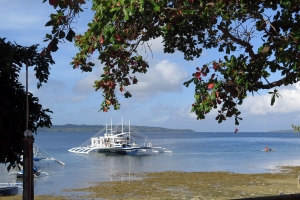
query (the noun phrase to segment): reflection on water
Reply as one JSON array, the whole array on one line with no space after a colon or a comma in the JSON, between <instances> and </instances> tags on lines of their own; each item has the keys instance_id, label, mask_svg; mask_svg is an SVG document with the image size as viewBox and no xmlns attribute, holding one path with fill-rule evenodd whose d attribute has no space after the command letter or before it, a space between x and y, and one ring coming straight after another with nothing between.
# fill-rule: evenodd
<instances>
[{"instance_id":1,"label":"reflection on water","mask_svg":"<svg viewBox=\"0 0 300 200\"><path fill-rule=\"evenodd\" d=\"M150 171L161 171L163 164L159 158L163 155L149 156L135 156L123 155L107 154L95 153L88 155L80 155L69 153L69 156L63 161L68 164L65 166L60 165L52 161L40 161L35 163L41 170L50 174L49 176L39 177L35 179L35 194L63 194L62 189L85 187L89 187L90 183L103 181L128 180L137 179L134 176L135 173ZM16 182L16 175L9 176L7 171L4 165L0 165L0 180L3 182ZM153 169L154 165L157 169ZM167 171L167 166L164 167Z\"/></svg>"}]
</instances>

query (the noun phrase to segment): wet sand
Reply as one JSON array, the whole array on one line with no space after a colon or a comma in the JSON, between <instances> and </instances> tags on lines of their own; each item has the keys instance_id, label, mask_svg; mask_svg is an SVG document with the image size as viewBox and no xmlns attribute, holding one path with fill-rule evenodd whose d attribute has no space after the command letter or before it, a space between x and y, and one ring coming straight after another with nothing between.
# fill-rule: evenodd
<instances>
[{"instance_id":1,"label":"wet sand","mask_svg":"<svg viewBox=\"0 0 300 200\"><path fill-rule=\"evenodd\" d=\"M133 200L148 199L158 200L167 199L191 199L196 200L205 199L209 200L236 199L266 197L263 199L280 199L269 197L272 196L283 197L283 195L287 196L296 197L300 192L300 188L298 184L298 175L300 171L300 167L282 167L276 172L260 174L240 174L224 172L176 172L172 171L149 173L133 174L139 180L133 180L90 183L91 186L87 188L78 188L66 190L61 190L70 194L65 196L57 196L47 195L35 196L35 200L58 200L81 199L129 199ZM16 200L22 199L21 195L16 196L0 197L0 199L9 200L15 199ZM126 174L120 174L117 176L126 176Z\"/></svg>"}]
</instances>

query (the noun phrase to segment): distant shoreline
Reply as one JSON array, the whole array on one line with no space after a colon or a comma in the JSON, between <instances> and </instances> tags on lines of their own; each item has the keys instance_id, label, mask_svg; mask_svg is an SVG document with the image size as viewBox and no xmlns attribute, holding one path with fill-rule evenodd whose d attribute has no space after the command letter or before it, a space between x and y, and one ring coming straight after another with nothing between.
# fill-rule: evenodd
<instances>
[{"instance_id":1,"label":"distant shoreline","mask_svg":"<svg viewBox=\"0 0 300 200\"><path fill-rule=\"evenodd\" d=\"M271 131L267 131L270 132L294 132L294 130L269 130Z\"/></svg>"},{"instance_id":2,"label":"distant shoreline","mask_svg":"<svg viewBox=\"0 0 300 200\"><path fill-rule=\"evenodd\" d=\"M51 128L39 128L38 127L37 132L97 132L105 128L105 126L103 125L81 125L71 124L68 124L64 125L52 125ZM138 126L130 125L131 131L140 132L195 132L194 130L188 129L171 129L159 127L139 126ZM114 128L117 125L113 125ZM121 126L119 126L119 129L121 129ZM125 130L127 129L124 126Z\"/></svg>"}]
</instances>

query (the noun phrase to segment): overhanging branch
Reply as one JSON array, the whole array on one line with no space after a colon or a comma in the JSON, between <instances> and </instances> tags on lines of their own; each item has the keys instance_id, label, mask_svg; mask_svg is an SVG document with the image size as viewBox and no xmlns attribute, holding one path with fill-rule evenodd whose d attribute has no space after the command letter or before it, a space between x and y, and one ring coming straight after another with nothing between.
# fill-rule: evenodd
<instances>
[{"instance_id":1,"label":"overhanging branch","mask_svg":"<svg viewBox=\"0 0 300 200\"><path fill-rule=\"evenodd\" d=\"M258 85L258 88L261 89L270 89L274 87L278 87L284 84L284 83L287 79L296 77L296 74L294 73L290 73L290 74L283 78L277 81L275 81L271 83Z\"/></svg>"},{"instance_id":2,"label":"overhanging branch","mask_svg":"<svg viewBox=\"0 0 300 200\"><path fill-rule=\"evenodd\" d=\"M220 25L218 25L218 29L222 31L225 36L229 38L233 41L242 46L246 48L246 52L249 52L249 55L252 57L256 56L255 55L252 49L253 47L250 43L235 37L228 31L229 30L225 28Z\"/></svg>"}]
</instances>

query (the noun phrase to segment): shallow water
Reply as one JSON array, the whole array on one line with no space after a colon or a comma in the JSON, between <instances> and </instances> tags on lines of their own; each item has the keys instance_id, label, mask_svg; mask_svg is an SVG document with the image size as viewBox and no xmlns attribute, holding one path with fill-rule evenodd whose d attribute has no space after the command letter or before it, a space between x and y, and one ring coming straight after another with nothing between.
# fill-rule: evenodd
<instances>
[{"instance_id":1,"label":"shallow water","mask_svg":"<svg viewBox=\"0 0 300 200\"><path fill-rule=\"evenodd\" d=\"M272 172L277 166L294 165L299 165L300 145L300 139L293 133L271 133L267 132L257 133L153 133L142 134L147 136L152 143L172 150L173 154L160 154L148 156L135 156L95 153L87 155L77 154L68 152L68 149L79 146L96 133L77 133L69 132L63 133L55 132L51 133L47 132L40 132L35 138L39 147L47 153L59 160L63 161L67 166L63 166L53 161L44 161L36 162L35 165L41 170L48 173L49 176L40 177L35 180L35 194L63 194L62 189L82 187L88 186L93 182L116 180L124 180L133 179L134 173L145 172L176 171L226 171L240 173L257 173ZM0 165L0 182L15 182L15 176L8 176L5 165ZM276 150L273 152L262 152L266 145Z\"/></svg>"}]
</instances>

